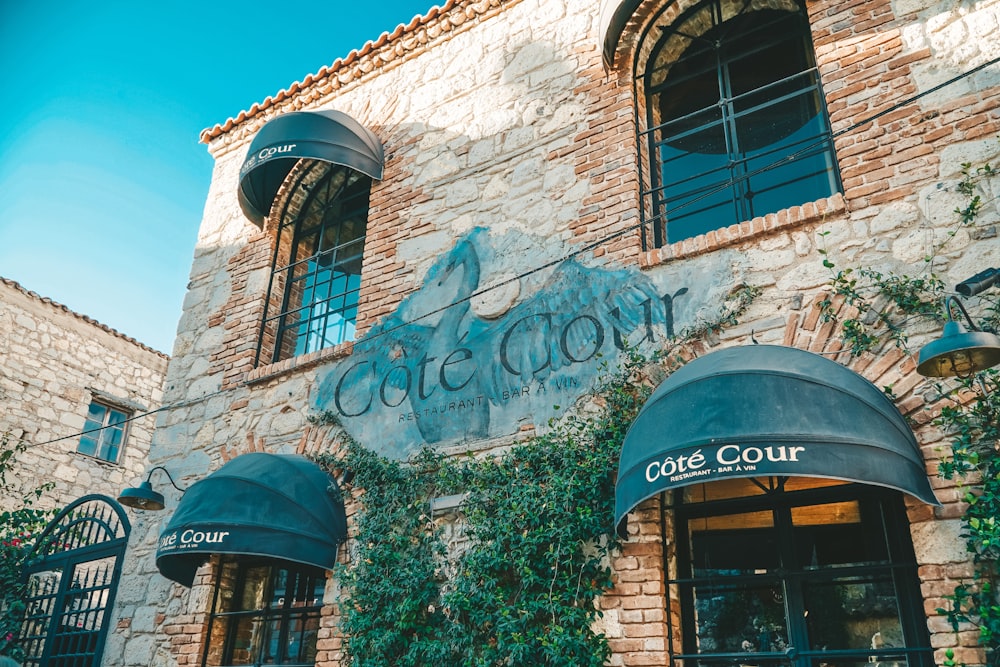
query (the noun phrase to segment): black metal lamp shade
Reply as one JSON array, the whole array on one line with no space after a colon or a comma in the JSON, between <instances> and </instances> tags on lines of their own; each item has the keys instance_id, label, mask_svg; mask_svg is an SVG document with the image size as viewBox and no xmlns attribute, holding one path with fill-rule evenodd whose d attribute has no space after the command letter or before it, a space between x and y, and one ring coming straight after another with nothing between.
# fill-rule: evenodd
<instances>
[{"instance_id":1,"label":"black metal lamp shade","mask_svg":"<svg viewBox=\"0 0 1000 667\"><path fill-rule=\"evenodd\" d=\"M917 372L926 377L953 377L966 378L978 372L1000 364L1000 336L984 331L969 332L959 321L949 319L945 324L941 338L935 340L921 348L918 358Z\"/></svg>"},{"instance_id":2,"label":"black metal lamp shade","mask_svg":"<svg viewBox=\"0 0 1000 667\"><path fill-rule=\"evenodd\" d=\"M138 487L132 487L124 489L117 499L122 505L136 509L145 510L161 510L165 508L164 496L153 489L148 479L142 482Z\"/></svg>"}]
</instances>

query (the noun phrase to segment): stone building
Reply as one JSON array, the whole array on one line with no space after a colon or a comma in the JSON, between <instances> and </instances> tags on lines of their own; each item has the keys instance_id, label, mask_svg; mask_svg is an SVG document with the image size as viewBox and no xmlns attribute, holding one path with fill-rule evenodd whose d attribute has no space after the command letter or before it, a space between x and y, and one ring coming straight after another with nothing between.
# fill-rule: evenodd
<instances>
[{"instance_id":1,"label":"stone building","mask_svg":"<svg viewBox=\"0 0 1000 667\"><path fill-rule=\"evenodd\" d=\"M934 473L946 438L929 424L926 384L911 356L891 347L852 359L819 309L832 275L822 260L907 274L923 271L926 256L951 285L996 262L995 207L988 195L975 225L955 226L964 163L987 164L997 159L999 2L777 0L449 0L201 135L216 162L166 389L150 456L188 491L167 490L167 511L136 518L103 665L218 665L270 660L263 624L284 635L301 627L299 663L343 665L336 582L326 575L351 529L354 507L315 491L318 468L300 455L329 451L342 431L385 456L404 460L422 447L485 453L545 429L557 406L584 402L601 360L615 360L626 339L649 350L720 314L741 285L760 291L737 325L692 347L693 361L658 386L624 445L616 492L623 548L612 564L616 585L599 600L614 665L662 665L716 660L733 664L933 664L952 648L958 662L979 663L974 629L957 634L935 610L970 568L960 535L959 491ZM809 609L832 589L872 603L852 608L850 629ZM738 597L752 607L747 636L721 630L721 610ZM228 600L246 600L255 586L268 592L239 613L262 622L234 622ZM299 581L302 599L279 591L278 575ZM326 518L310 527L303 506L319 505ZM310 419L325 411L340 427L320 428ZM722 576L733 595L711 593ZM895 407L879 388L893 386Z\"/></svg>"},{"instance_id":2,"label":"stone building","mask_svg":"<svg viewBox=\"0 0 1000 667\"><path fill-rule=\"evenodd\" d=\"M38 506L48 508L62 507L82 496L95 493L115 497L125 484L146 470L155 418L143 415L159 407L169 357L83 315L28 290L12 280L0 279L0 400L0 431L29 444L9 479L13 496L0 498L4 510L14 508L23 494L50 480L56 486L38 500Z\"/></svg>"},{"instance_id":3,"label":"stone building","mask_svg":"<svg viewBox=\"0 0 1000 667\"><path fill-rule=\"evenodd\" d=\"M125 484L147 471L155 411L160 408L168 356L91 319L30 291L10 279L0 278L0 431L5 441L5 454L16 454L0 491L0 512L15 512L25 507L25 497L35 509L56 510L48 525L31 536L24 573L28 581L25 617L19 642L46 665L70 664L65 656L92 656L108 631L104 622L119 580L130 524L122 507L114 500ZM23 532L24 524L5 524L5 550L24 538L10 530L13 525ZM13 633L1 641L6 656ZM4 620L7 627L11 611L4 608ZM12 591L4 590L4 604Z\"/></svg>"}]
</instances>

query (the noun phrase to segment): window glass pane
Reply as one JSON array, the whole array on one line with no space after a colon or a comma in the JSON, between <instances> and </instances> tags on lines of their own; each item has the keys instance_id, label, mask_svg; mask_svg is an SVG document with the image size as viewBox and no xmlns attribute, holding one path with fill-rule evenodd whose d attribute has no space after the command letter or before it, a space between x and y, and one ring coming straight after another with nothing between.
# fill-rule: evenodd
<instances>
[{"instance_id":1,"label":"window glass pane","mask_svg":"<svg viewBox=\"0 0 1000 667\"><path fill-rule=\"evenodd\" d=\"M87 423L93 422L95 428L103 424L107 411L107 407L93 401L88 408Z\"/></svg>"},{"instance_id":2,"label":"window glass pane","mask_svg":"<svg viewBox=\"0 0 1000 667\"><path fill-rule=\"evenodd\" d=\"M801 7L796 11L769 9L750 10L745 4L733 17L729 7L717 2L705 2L672 27L650 57L650 69L646 72L648 127L656 141L644 213L666 222L666 238L655 241L670 243L831 195L840 189L812 48L809 26Z\"/></svg>"},{"instance_id":3,"label":"window glass pane","mask_svg":"<svg viewBox=\"0 0 1000 667\"><path fill-rule=\"evenodd\" d=\"M701 154L716 155L705 166L714 169L724 167L728 159L728 149L721 109L716 106L705 111L682 117L666 117L660 133L664 144L681 153L691 152ZM661 153L661 160L677 159L675 153Z\"/></svg>"},{"instance_id":4,"label":"window glass pane","mask_svg":"<svg viewBox=\"0 0 1000 667\"><path fill-rule=\"evenodd\" d=\"M813 67L810 49L803 42L802 27L798 20L798 14L789 12L764 10L745 17L748 29L740 30L734 26L733 36L727 43L725 59L728 64L729 79L732 98L793 76Z\"/></svg>"},{"instance_id":5,"label":"window glass pane","mask_svg":"<svg viewBox=\"0 0 1000 667\"><path fill-rule=\"evenodd\" d=\"M888 551L879 519L875 516L869 517L867 526L862 523L860 504L856 501L793 508L792 513L795 546L799 566L806 569L814 569L826 567L881 563L888 562Z\"/></svg>"},{"instance_id":6,"label":"window glass pane","mask_svg":"<svg viewBox=\"0 0 1000 667\"><path fill-rule=\"evenodd\" d=\"M812 147L808 152L800 153L798 148L790 149L790 153L798 153L797 159L776 166L772 156L747 161L747 170L752 173L759 172L748 180L747 190L753 193L755 215L759 215L827 196L836 189L831 189L831 184L835 184L830 155L825 149L830 143L823 139L818 145L812 137L808 145Z\"/></svg>"},{"instance_id":7,"label":"window glass pane","mask_svg":"<svg viewBox=\"0 0 1000 667\"><path fill-rule=\"evenodd\" d=\"M718 576L760 574L775 570L780 565L778 548L772 512L766 511L707 517L690 521L692 563L695 576Z\"/></svg>"},{"instance_id":8,"label":"window glass pane","mask_svg":"<svg viewBox=\"0 0 1000 667\"><path fill-rule=\"evenodd\" d=\"M348 275L360 275L362 267L362 258L364 247L364 238L352 241L340 247L337 252L337 262L335 268L338 272Z\"/></svg>"},{"instance_id":9,"label":"window glass pane","mask_svg":"<svg viewBox=\"0 0 1000 667\"><path fill-rule=\"evenodd\" d=\"M295 219L292 243L286 243L279 237L270 293L267 300L268 310L279 314L265 316L265 336L262 345L269 345L269 323L278 319L271 361L276 361L334 346L354 337L357 313L344 298L348 291L359 289L371 179L344 167L335 166L315 184L299 186L305 190L307 199L302 211L286 216ZM279 308L275 307L278 293L282 294ZM282 227L282 235L290 233Z\"/></svg>"},{"instance_id":10,"label":"window glass pane","mask_svg":"<svg viewBox=\"0 0 1000 667\"><path fill-rule=\"evenodd\" d=\"M844 485L848 483L841 480L809 477L789 477L784 479L783 489L788 492Z\"/></svg>"},{"instance_id":11,"label":"window glass pane","mask_svg":"<svg viewBox=\"0 0 1000 667\"><path fill-rule=\"evenodd\" d=\"M684 488L684 501L692 503L723 499L758 496L765 495L765 490L776 483L767 478L758 480L753 478L729 478L702 484L692 485Z\"/></svg>"},{"instance_id":12,"label":"window glass pane","mask_svg":"<svg viewBox=\"0 0 1000 667\"><path fill-rule=\"evenodd\" d=\"M321 241L320 235L323 230L318 224L305 229L299 228L292 256L289 258L291 262L302 262L316 255ZM309 220L307 219L303 224Z\"/></svg>"},{"instance_id":13,"label":"window glass pane","mask_svg":"<svg viewBox=\"0 0 1000 667\"><path fill-rule=\"evenodd\" d=\"M877 576L844 578L833 581L807 584L804 588L805 607L810 649L835 650L903 647L904 643L895 591L889 575Z\"/></svg>"},{"instance_id":14,"label":"window glass pane","mask_svg":"<svg viewBox=\"0 0 1000 667\"><path fill-rule=\"evenodd\" d=\"M229 639L229 646L227 664L236 665L248 665L257 664L257 648L259 644L261 632L261 618L244 616L229 619L231 624Z\"/></svg>"},{"instance_id":15,"label":"window glass pane","mask_svg":"<svg viewBox=\"0 0 1000 667\"><path fill-rule=\"evenodd\" d=\"M788 647L788 635L785 618L784 595L779 583L754 585L707 585L694 587L694 595L696 619L695 624L698 652L744 653L782 651Z\"/></svg>"},{"instance_id":16,"label":"window glass pane","mask_svg":"<svg viewBox=\"0 0 1000 667\"><path fill-rule=\"evenodd\" d=\"M860 507L857 500L841 502L800 506L791 508L792 521L794 526L825 526L833 524L860 524Z\"/></svg>"},{"instance_id":17,"label":"window glass pane","mask_svg":"<svg viewBox=\"0 0 1000 667\"><path fill-rule=\"evenodd\" d=\"M91 456L96 456L97 448L97 441L94 436L96 434L84 434L81 438L78 448L78 452Z\"/></svg>"},{"instance_id":18,"label":"window glass pane","mask_svg":"<svg viewBox=\"0 0 1000 667\"><path fill-rule=\"evenodd\" d=\"M123 433L119 427L112 427L105 430L105 437L102 442L100 456L102 459L113 462L117 461L121 441Z\"/></svg>"},{"instance_id":19,"label":"window glass pane","mask_svg":"<svg viewBox=\"0 0 1000 667\"><path fill-rule=\"evenodd\" d=\"M822 121L818 116L820 109L815 88L798 89L794 95L775 103L768 103L767 99L756 100L756 94L739 101L748 109L734 117L739 149L743 155L752 156L792 148L801 149L815 142L823 132ZM778 89L765 90L766 98L773 99L774 95L782 92ZM786 150L776 158L792 154Z\"/></svg>"},{"instance_id":20,"label":"window glass pane","mask_svg":"<svg viewBox=\"0 0 1000 667\"><path fill-rule=\"evenodd\" d=\"M287 654L289 661L306 664L314 664L316 660L316 639L319 629L320 615L316 613L291 619L288 636Z\"/></svg>"},{"instance_id":21,"label":"window glass pane","mask_svg":"<svg viewBox=\"0 0 1000 667\"><path fill-rule=\"evenodd\" d=\"M269 568L266 566L245 567L243 587L241 593L237 598L237 606L233 609L238 610L253 610L262 608L264 605L264 598Z\"/></svg>"},{"instance_id":22,"label":"window glass pane","mask_svg":"<svg viewBox=\"0 0 1000 667\"><path fill-rule=\"evenodd\" d=\"M259 662L255 661L255 664L268 665L284 664L284 657L281 652L280 638L281 622L277 619L273 619L268 622L261 624L262 639L261 644L262 648L262 652L259 658Z\"/></svg>"}]
</instances>

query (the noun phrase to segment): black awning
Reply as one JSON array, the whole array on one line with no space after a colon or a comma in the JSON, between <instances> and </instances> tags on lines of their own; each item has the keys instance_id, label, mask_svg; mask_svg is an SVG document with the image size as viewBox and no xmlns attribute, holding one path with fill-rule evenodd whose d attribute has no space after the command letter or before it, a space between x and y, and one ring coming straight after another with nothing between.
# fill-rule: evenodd
<instances>
[{"instance_id":1,"label":"black awning","mask_svg":"<svg viewBox=\"0 0 1000 667\"><path fill-rule=\"evenodd\" d=\"M624 439L616 488L615 525L624 537L625 515L642 501L668 489L726 478L776 475L830 478L888 487L905 492L929 504L940 505L932 492L918 444L907 424L890 399L866 379L834 361L794 348L763 345L752 345L721 350L692 361L668 377L650 396Z\"/></svg>"},{"instance_id":2,"label":"black awning","mask_svg":"<svg viewBox=\"0 0 1000 667\"><path fill-rule=\"evenodd\" d=\"M348 115L333 109L304 112L291 112L271 120L260 129L251 144L239 174L238 196L240 205L246 216L258 226L262 226L277 193L284 180L299 159L310 158L348 167L376 179L382 179L384 156L382 144L376 136Z\"/></svg>"},{"instance_id":3,"label":"black awning","mask_svg":"<svg viewBox=\"0 0 1000 667\"><path fill-rule=\"evenodd\" d=\"M600 43L605 69L613 68L615 55L620 40L625 28L643 0L603 0L601 8L599 30Z\"/></svg>"},{"instance_id":4,"label":"black awning","mask_svg":"<svg viewBox=\"0 0 1000 667\"><path fill-rule=\"evenodd\" d=\"M333 479L313 462L301 456L252 453L237 457L187 489L158 542L156 556L157 567L164 576L185 586L191 586L197 569L212 554L234 554L270 557L330 569L335 563L338 547L346 539L346 513Z\"/></svg>"}]
</instances>

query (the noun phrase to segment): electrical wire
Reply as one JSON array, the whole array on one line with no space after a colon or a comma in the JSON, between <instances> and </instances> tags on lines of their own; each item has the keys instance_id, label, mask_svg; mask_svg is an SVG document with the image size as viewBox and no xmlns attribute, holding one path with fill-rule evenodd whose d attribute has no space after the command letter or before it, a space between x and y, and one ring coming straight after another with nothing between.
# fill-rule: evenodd
<instances>
[{"instance_id":1,"label":"electrical wire","mask_svg":"<svg viewBox=\"0 0 1000 667\"><path fill-rule=\"evenodd\" d=\"M909 97L831 134L829 138L824 138L743 176L738 179L731 179L695 199L689 200L663 214L674 213L731 187L741 180L775 169L828 141L855 131L893 112L1000 62L1000 57L996 57L926 90ZM551 260L512 277L487 286L455 301L378 332L364 339L366 343L433 316L513 282L518 281L554 267L568 260L590 252L604 244L640 230L651 221L645 220L578 247L559 258ZM234 386L130 416L121 422L111 425L94 428L38 443L34 446L42 446L81 436L132 421L164 411L182 408L245 386L245 382Z\"/></svg>"},{"instance_id":2,"label":"electrical wire","mask_svg":"<svg viewBox=\"0 0 1000 667\"><path fill-rule=\"evenodd\" d=\"M125 419L107 425L84 430L80 432L56 438L38 443L28 443L34 446L42 446L100 431L134 421L144 417L153 415L162 411L177 409L185 407L222 394L231 390L229 389L221 389L202 396L196 397L168 405L161 406L142 413L133 414Z\"/></svg>"}]
</instances>

